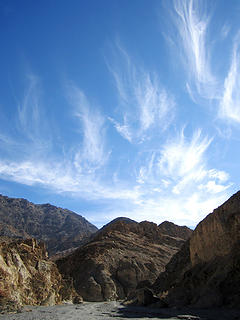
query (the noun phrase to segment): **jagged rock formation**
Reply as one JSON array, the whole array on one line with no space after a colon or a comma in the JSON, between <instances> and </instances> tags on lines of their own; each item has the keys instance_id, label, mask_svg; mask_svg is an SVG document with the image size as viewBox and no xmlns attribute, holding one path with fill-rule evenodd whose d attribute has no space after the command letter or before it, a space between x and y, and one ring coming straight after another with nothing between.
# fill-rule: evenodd
<instances>
[{"instance_id":1,"label":"jagged rock formation","mask_svg":"<svg viewBox=\"0 0 240 320\"><path fill-rule=\"evenodd\" d=\"M239 249L240 245L240 191L234 195L220 207L216 209L203 220L194 231L189 241L187 241L179 252L174 256L166 267L166 271L161 274L152 287L162 300L170 306L177 306L190 305L200 307L225 306L239 307L240 303L240 253Z\"/></svg>"},{"instance_id":2,"label":"jagged rock formation","mask_svg":"<svg viewBox=\"0 0 240 320\"><path fill-rule=\"evenodd\" d=\"M143 287L154 282L160 271L161 272L174 253L176 253L185 241L185 239L162 233L156 224L145 221L140 223L124 218L119 218L110 223L97 232L91 241L78 249L72 254L64 258L57 261L58 268L63 275L68 275L72 277L75 289L82 296L84 300L91 301L117 300L125 298L129 293L137 287ZM179 226L179 234L183 233Z\"/></svg>"},{"instance_id":3,"label":"jagged rock formation","mask_svg":"<svg viewBox=\"0 0 240 320\"><path fill-rule=\"evenodd\" d=\"M5 236L15 238L34 238L42 240L46 243L48 251L50 255L66 250L78 247L88 237L93 233L97 231L97 228L81 216L71 211L53 206L49 204L36 205L24 199L10 198L0 195L0 236Z\"/></svg>"},{"instance_id":4,"label":"jagged rock formation","mask_svg":"<svg viewBox=\"0 0 240 320\"><path fill-rule=\"evenodd\" d=\"M17 309L24 305L52 305L61 303L64 300L72 301L76 300L80 301L81 299L76 293L73 288L71 280L64 280L58 270L55 263L48 260L45 244L32 239L14 241L13 240L5 241L0 243L0 311L12 311Z\"/></svg>"}]
</instances>

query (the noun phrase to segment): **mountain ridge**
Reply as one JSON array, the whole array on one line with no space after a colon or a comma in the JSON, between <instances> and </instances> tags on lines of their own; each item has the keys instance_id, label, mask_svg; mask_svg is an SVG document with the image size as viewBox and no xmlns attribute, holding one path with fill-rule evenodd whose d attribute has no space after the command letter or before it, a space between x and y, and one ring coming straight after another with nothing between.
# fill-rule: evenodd
<instances>
[{"instance_id":1,"label":"mountain ridge","mask_svg":"<svg viewBox=\"0 0 240 320\"><path fill-rule=\"evenodd\" d=\"M19 198L10 198L6 196L0 195L0 236L5 236L15 238L35 238L39 240L43 240L46 244L48 250L51 255L55 254L59 251L62 251L78 247L82 242L98 229L84 218L76 213L67 209L60 208L47 203L45 204L35 204L25 199Z\"/></svg>"}]
</instances>

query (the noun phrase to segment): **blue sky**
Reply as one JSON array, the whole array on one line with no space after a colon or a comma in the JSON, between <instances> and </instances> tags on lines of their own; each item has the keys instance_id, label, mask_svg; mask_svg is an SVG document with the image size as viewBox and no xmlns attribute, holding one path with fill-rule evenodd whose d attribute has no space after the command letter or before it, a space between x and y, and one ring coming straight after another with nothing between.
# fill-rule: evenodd
<instances>
[{"instance_id":1,"label":"blue sky","mask_svg":"<svg viewBox=\"0 0 240 320\"><path fill-rule=\"evenodd\" d=\"M158 223L167 220L183 225L194 226L209 213L239 189L240 123L240 2L236 0L201 1L181 0L172 1L148 0L90 0L14 1L0 0L0 66L0 192L11 197L22 197L37 203L50 203L80 213L98 227L119 216L126 216L138 221L147 220Z\"/></svg>"}]
</instances>

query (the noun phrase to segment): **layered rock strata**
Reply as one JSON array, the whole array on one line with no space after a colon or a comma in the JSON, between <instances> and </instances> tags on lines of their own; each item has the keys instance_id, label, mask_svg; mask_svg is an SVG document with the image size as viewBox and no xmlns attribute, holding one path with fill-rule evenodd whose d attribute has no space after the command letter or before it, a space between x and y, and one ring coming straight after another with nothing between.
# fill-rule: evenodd
<instances>
[{"instance_id":1,"label":"layered rock strata","mask_svg":"<svg viewBox=\"0 0 240 320\"><path fill-rule=\"evenodd\" d=\"M171 235L163 234L160 229L156 224L145 221L140 223L124 218L120 218L107 225L102 230L98 231L91 241L67 257L57 261L58 268L63 275L70 275L73 279L74 286L77 292L87 301L99 301L124 299L130 292L138 287L142 287L149 285L155 281L158 275L164 268L170 259L179 249L185 241L185 239Z\"/></svg>"}]
</instances>

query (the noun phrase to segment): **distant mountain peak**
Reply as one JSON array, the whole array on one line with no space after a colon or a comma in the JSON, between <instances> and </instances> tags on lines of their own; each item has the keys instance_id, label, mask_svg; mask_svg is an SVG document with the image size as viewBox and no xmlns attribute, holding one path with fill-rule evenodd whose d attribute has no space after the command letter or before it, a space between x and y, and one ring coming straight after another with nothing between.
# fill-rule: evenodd
<instances>
[{"instance_id":1,"label":"distant mountain peak","mask_svg":"<svg viewBox=\"0 0 240 320\"><path fill-rule=\"evenodd\" d=\"M189 228L185 226L179 226L173 223L168 221L164 221L158 226L162 233L170 235L174 237L178 237L182 238L186 240L189 238L192 233L192 230Z\"/></svg>"},{"instance_id":2,"label":"distant mountain peak","mask_svg":"<svg viewBox=\"0 0 240 320\"><path fill-rule=\"evenodd\" d=\"M87 301L98 301L123 299L138 286L142 286L146 281L153 284L160 271L164 270L166 264L170 259L174 253L176 253L186 240L163 234L156 223L145 221L139 223L126 217L120 217L112 221L105 226L92 236L90 241L65 258L56 261L61 273L65 276L70 275L74 280L74 285L77 292Z\"/></svg>"},{"instance_id":3,"label":"distant mountain peak","mask_svg":"<svg viewBox=\"0 0 240 320\"><path fill-rule=\"evenodd\" d=\"M10 198L6 196L0 195L0 236L6 236L16 238L24 238L33 237L46 242L47 248L50 254L54 254L60 251L64 251L69 249L78 247L84 239L97 231L98 229L84 218L80 215L69 210L57 207L48 203L42 204L34 204L24 199L14 198Z\"/></svg>"}]
</instances>

